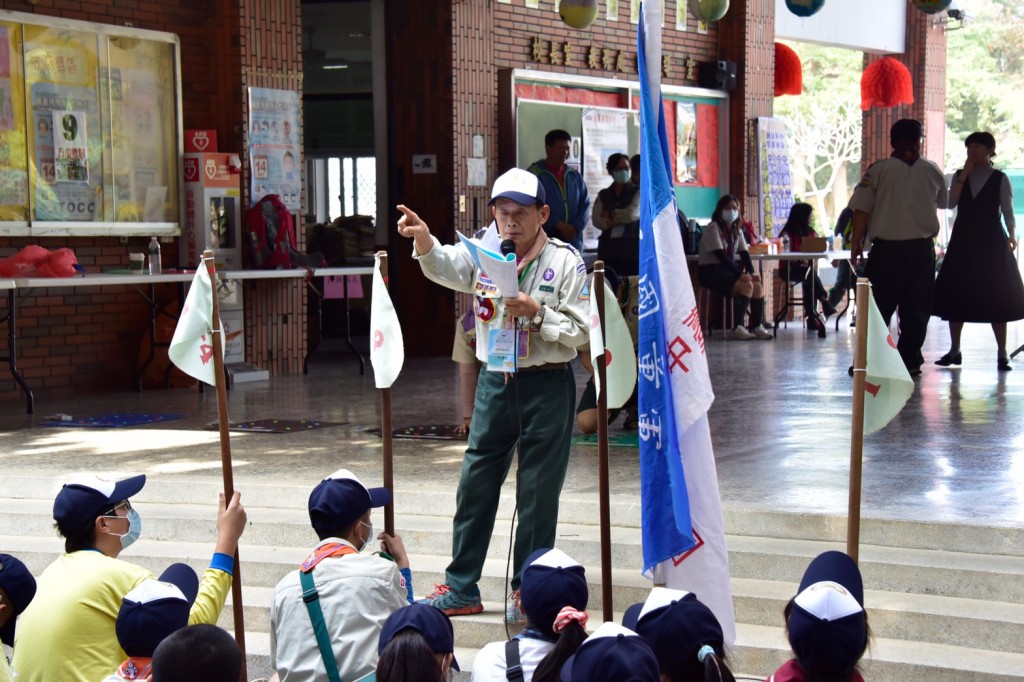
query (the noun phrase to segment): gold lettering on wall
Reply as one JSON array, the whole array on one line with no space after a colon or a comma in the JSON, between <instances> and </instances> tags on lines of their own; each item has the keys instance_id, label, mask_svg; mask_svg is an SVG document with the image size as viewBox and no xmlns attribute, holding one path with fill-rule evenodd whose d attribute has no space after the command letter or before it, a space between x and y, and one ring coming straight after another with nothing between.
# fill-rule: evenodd
<instances>
[{"instance_id":1,"label":"gold lettering on wall","mask_svg":"<svg viewBox=\"0 0 1024 682\"><path fill-rule=\"evenodd\" d=\"M636 55L627 51L613 49L594 44L579 46L570 41L557 42L537 36L531 36L529 45L531 62L571 67L584 66L583 62L577 63L576 59L585 60L585 67L592 70L600 70L634 74L638 73ZM669 78L674 77L674 66L680 62L685 68L685 80L696 81L698 62L692 57L681 55L676 59L672 55L662 54L661 71L662 77Z\"/></svg>"}]
</instances>

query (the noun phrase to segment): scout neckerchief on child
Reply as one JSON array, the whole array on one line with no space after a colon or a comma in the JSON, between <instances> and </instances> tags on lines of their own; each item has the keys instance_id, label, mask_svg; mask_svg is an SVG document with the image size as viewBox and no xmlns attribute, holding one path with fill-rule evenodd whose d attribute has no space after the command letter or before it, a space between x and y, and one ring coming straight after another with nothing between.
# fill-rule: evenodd
<instances>
[{"instance_id":1,"label":"scout neckerchief on child","mask_svg":"<svg viewBox=\"0 0 1024 682\"><path fill-rule=\"evenodd\" d=\"M330 640L312 573L314 568L323 560L330 557L338 557L360 553L352 546L338 541L319 546L310 553L300 566L299 573L300 583L303 590L303 600L307 608L322 659L330 682L342 682Z\"/></svg>"},{"instance_id":2,"label":"scout neckerchief on child","mask_svg":"<svg viewBox=\"0 0 1024 682\"><path fill-rule=\"evenodd\" d=\"M147 681L151 679L152 669L152 657L130 657L121 664L117 670L116 674L120 679L131 680Z\"/></svg>"}]
</instances>

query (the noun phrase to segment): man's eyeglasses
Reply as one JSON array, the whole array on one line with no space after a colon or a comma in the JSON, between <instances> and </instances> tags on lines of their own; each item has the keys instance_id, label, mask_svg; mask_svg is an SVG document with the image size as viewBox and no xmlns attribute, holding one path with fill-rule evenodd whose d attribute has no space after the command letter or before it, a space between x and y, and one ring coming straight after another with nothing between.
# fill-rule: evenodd
<instances>
[{"instance_id":1,"label":"man's eyeglasses","mask_svg":"<svg viewBox=\"0 0 1024 682\"><path fill-rule=\"evenodd\" d=\"M126 512L131 510L132 506L128 500L124 500L124 501L113 507L105 513L104 512L103 516L117 516L117 511L120 509L125 509Z\"/></svg>"}]
</instances>

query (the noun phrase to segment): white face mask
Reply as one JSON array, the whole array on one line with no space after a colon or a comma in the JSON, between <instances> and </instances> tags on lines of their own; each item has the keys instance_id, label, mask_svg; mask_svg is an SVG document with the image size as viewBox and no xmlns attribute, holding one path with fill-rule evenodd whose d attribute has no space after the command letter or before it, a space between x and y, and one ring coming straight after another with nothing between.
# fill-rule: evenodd
<instances>
[{"instance_id":1,"label":"white face mask","mask_svg":"<svg viewBox=\"0 0 1024 682\"><path fill-rule=\"evenodd\" d=\"M373 525L372 526L372 521L368 524L364 522L359 523L364 526L368 529L367 534L362 546L359 549L360 552L364 551L368 548L375 537Z\"/></svg>"},{"instance_id":2,"label":"white face mask","mask_svg":"<svg viewBox=\"0 0 1024 682\"><path fill-rule=\"evenodd\" d=\"M730 225L736 221L739 217L739 211L735 209L727 209L722 211L722 216L725 221Z\"/></svg>"},{"instance_id":3,"label":"white face mask","mask_svg":"<svg viewBox=\"0 0 1024 682\"><path fill-rule=\"evenodd\" d=\"M615 182L622 183L626 183L630 178L631 174L629 170L615 170L612 175Z\"/></svg>"}]
</instances>

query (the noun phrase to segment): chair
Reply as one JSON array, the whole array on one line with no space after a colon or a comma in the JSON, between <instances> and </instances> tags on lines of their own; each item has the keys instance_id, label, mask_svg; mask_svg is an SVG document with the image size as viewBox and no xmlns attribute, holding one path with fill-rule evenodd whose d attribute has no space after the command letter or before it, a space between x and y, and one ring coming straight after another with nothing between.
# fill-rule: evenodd
<instances>
[{"instance_id":1,"label":"chair","mask_svg":"<svg viewBox=\"0 0 1024 682\"><path fill-rule=\"evenodd\" d=\"M710 289L702 286L700 289L698 301L698 313L707 338L711 338L713 333L710 316L710 312L711 296L716 293ZM721 295L721 314L723 338L727 336L729 330L734 326L733 315L730 296Z\"/></svg>"},{"instance_id":2,"label":"chair","mask_svg":"<svg viewBox=\"0 0 1024 682\"><path fill-rule=\"evenodd\" d=\"M802 292L796 292L796 287L803 283L800 281L790 281L784 276L782 268L775 269L775 276L783 283L785 294L781 307L774 316L773 321L773 334L777 335L777 331L781 321L784 327L788 328L788 319L791 305L802 310L803 300Z\"/></svg>"}]
</instances>

